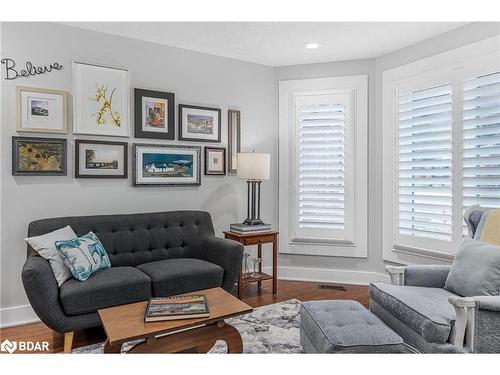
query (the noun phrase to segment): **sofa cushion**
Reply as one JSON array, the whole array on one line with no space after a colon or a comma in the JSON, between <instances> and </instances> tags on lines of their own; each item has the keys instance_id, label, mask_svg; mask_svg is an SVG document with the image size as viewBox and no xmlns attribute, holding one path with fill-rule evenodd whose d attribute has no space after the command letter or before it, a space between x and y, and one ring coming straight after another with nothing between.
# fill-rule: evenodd
<instances>
[{"instance_id":1,"label":"sofa cushion","mask_svg":"<svg viewBox=\"0 0 500 375\"><path fill-rule=\"evenodd\" d=\"M435 288L412 286L397 286L380 282L370 283L370 298L375 301L382 307L411 328L429 342L442 343L447 342L456 317L455 311L453 307L448 301L448 297L455 294L441 288Z\"/></svg>"},{"instance_id":2,"label":"sofa cushion","mask_svg":"<svg viewBox=\"0 0 500 375\"><path fill-rule=\"evenodd\" d=\"M344 300L332 300L328 301L312 301L302 303L300 313L300 341L306 353L399 353L404 352L404 346L402 338L385 325L381 320L356 301Z\"/></svg>"},{"instance_id":3,"label":"sofa cushion","mask_svg":"<svg viewBox=\"0 0 500 375\"><path fill-rule=\"evenodd\" d=\"M136 268L135 267L115 267L98 271L90 277L84 282L73 279L71 279L62 284L59 291L59 296L63 309L67 315L76 315L95 312L99 309L124 304L146 300L151 298L151 279L145 274Z\"/></svg>"},{"instance_id":4,"label":"sofa cushion","mask_svg":"<svg viewBox=\"0 0 500 375\"><path fill-rule=\"evenodd\" d=\"M142 264L137 267L139 269L150 277L152 281L152 292L153 296L167 296L215 287L221 287L224 272L223 268L212 263L198 259L192 258L179 258L158 261Z\"/></svg>"}]
</instances>

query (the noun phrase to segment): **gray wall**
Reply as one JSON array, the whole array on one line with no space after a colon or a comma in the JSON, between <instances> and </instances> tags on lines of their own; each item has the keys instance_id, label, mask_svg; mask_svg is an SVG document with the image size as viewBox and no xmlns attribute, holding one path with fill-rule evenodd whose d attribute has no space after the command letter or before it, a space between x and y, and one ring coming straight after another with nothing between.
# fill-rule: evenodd
<instances>
[{"instance_id":1,"label":"gray wall","mask_svg":"<svg viewBox=\"0 0 500 375\"><path fill-rule=\"evenodd\" d=\"M1 275L2 279L1 304L2 309L28 304L20 278L20 272L25 259L26 248L24 242L28 223L34 219L59 216L113 213L144 212L180 209L202 209L212 213L218 236L230 223L244 219L246 212L246 184L234 176L202 176L202 184L198 187L131 187L131 180L74 179L74 135L68 134L68 177L12 177L11 172L11 137L17 135L15 129L15 85L61 89L71 93L71 60L129 68L131 86L175 93L176 104L182 103L214 106L222 109L222 146L227 146L227 108L240 109L242 113L242 149L272 153L272 175L276 176L277 156L277 128L275 122L273 72L272 68L150 43L48 23L4 23L1 30L2 44L2 56L13 58L19 65L29 60L40 65L58 61L64 66L63 70L39 76L8 81L2 80L1 173L2 180L1 195L2 202ZM277 185L272 181L263 182L263 219L277 223ZM130 138L127 142L158 143L170 143L174 142ZM79 136L86 139L114 139L110 137Z\"/></svg>"},{"instance_id":2,"label":"gray wall","mask_svg":"<svg viewBox=\"0 0 500 375\"><path fill-rule=\"evenodd\" d=\"M275 69L275 83L276 97L278 93L278 82L282 80L328 77L363 74L368 74L368 101L369 105L368 134L368 259L337 257L326 257L284 254L280 254L280 265L289 267L363 271L384 272L384 262L382 258L382 133L383 126L382 119L382 75L383 71L415 61L496 35L500 33L500 23L473 23L410 46L393 52L375 59L281 67Z\"/></svg>"}]
</instances>

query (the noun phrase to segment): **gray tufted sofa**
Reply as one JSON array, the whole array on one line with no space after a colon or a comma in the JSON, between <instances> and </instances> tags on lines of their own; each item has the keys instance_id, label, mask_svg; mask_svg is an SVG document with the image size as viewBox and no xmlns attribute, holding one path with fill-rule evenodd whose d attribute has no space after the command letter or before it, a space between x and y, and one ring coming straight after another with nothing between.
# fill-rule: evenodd
<instances>
[{"instance_id":1,"label":"gray tufted sofa","mask_svg":"<svg viewBox=\"0 0 500 375\"><path fill-rule=\"evenodd\" d=\"M34 221L29 224L28 236L37 236L70 225L79 237L93 230L103 244L109 256L112 267L95 273L85 283L70 278L59 289L49 264L28 246L28 255L22 271L22 281L30 303L42 322L55 331L69 333L65 338L71 342L74 331L102 325L97 310L103 308L146 300L153 296L166 296L219 286L231 292L239 272L244 248L237 242L215 237L213 224L209 213L200 211L174 211L151 213L53 218Z\"/></svg>"}]
</instances>

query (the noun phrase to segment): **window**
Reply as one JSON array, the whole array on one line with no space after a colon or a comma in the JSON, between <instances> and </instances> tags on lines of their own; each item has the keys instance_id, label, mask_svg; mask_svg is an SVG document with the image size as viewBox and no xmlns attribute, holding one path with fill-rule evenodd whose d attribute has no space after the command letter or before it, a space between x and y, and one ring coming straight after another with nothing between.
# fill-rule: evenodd
<instances>
[{"instance_id":1,"label":"window","mask_svg":"<svg viewBox=\"0 0 500 375\"><path fill-rule=\"evenodd\" d=\"M366 76L344 77L280 82L280 231L282 239L287 238L286 244L283 240L280 251L301 254L366 256L366 140L367 84Z\"/></svg>"},{"instance_id":2,"label":"window","mask_svg":"<svg viewBox=\"0 0 500 375\"><path fill-rule=\"evenodd\" d=\"M384 259L403 263L415 261L414 255L447 259L452 257L467 231L463 218L463 211L472 205L478 204L488 207L500 207L500 52L498 48L498 37L385 72L383 76L383 118L385 127L384 140L384 231L383 235Z\"/></svg>"}]
</instances>

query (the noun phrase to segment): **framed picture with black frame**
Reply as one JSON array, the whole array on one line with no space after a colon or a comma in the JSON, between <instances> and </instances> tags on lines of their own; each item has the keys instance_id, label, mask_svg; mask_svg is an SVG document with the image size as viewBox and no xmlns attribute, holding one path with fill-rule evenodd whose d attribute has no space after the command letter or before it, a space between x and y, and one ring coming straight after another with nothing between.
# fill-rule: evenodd
<instances>
[{"instance_id":1,"label":"framed picture with black frame","mask_svg":"<svg viewBox=\"0 0 500 375\"><path fill-rule=\"evenodd\" d=\"M56 138L20 137L12 137L12 175L19 176L67 176L67 143L66 139Z\"/></svg>"},{"instance_id":2,"label":"framed picture with black frame","mask_svg":"<svg viewBox=\"0 0 500 375\"><path fill-rule=\"evenodd\" d=\"M115 178L126 179L128 176L128 142L118 142L87 140L75 140L75 178Z\"/></svg>"},{"instance_id":3,"label":"framed picture with black frame","mask_svg":"<svg viewBox=\"0 0 500 375\"><path fill-rule=\"evenodd\" d=\"M215 147L205 146L205 166L204 175L226 175L226 148Z\"/></svg>"},{"instance_id":4,"label":"framed picture with black frame","mask_svg":"<svg viewBox=\"0 0 500 375\"><path fill-rule=\"evenodd\" d=\"M135 137L140 138L163 139L174 140L175 138L174 130L175 94L173 93L156 91L134 88L134 95Z\"/></svg>"},{"instance_id":5,"label":"framed picture with black frame","mask_svg":"<svg viewBox=\"0 0 500 375\"><path fill-rule=\"evenodd\" d=\"M179 106L178 122L179 126L179 141L202 142L207 142L220 143L221 139L221 109L215 108L197 106L181 104Z\"/></svg>"}]
</instances>

